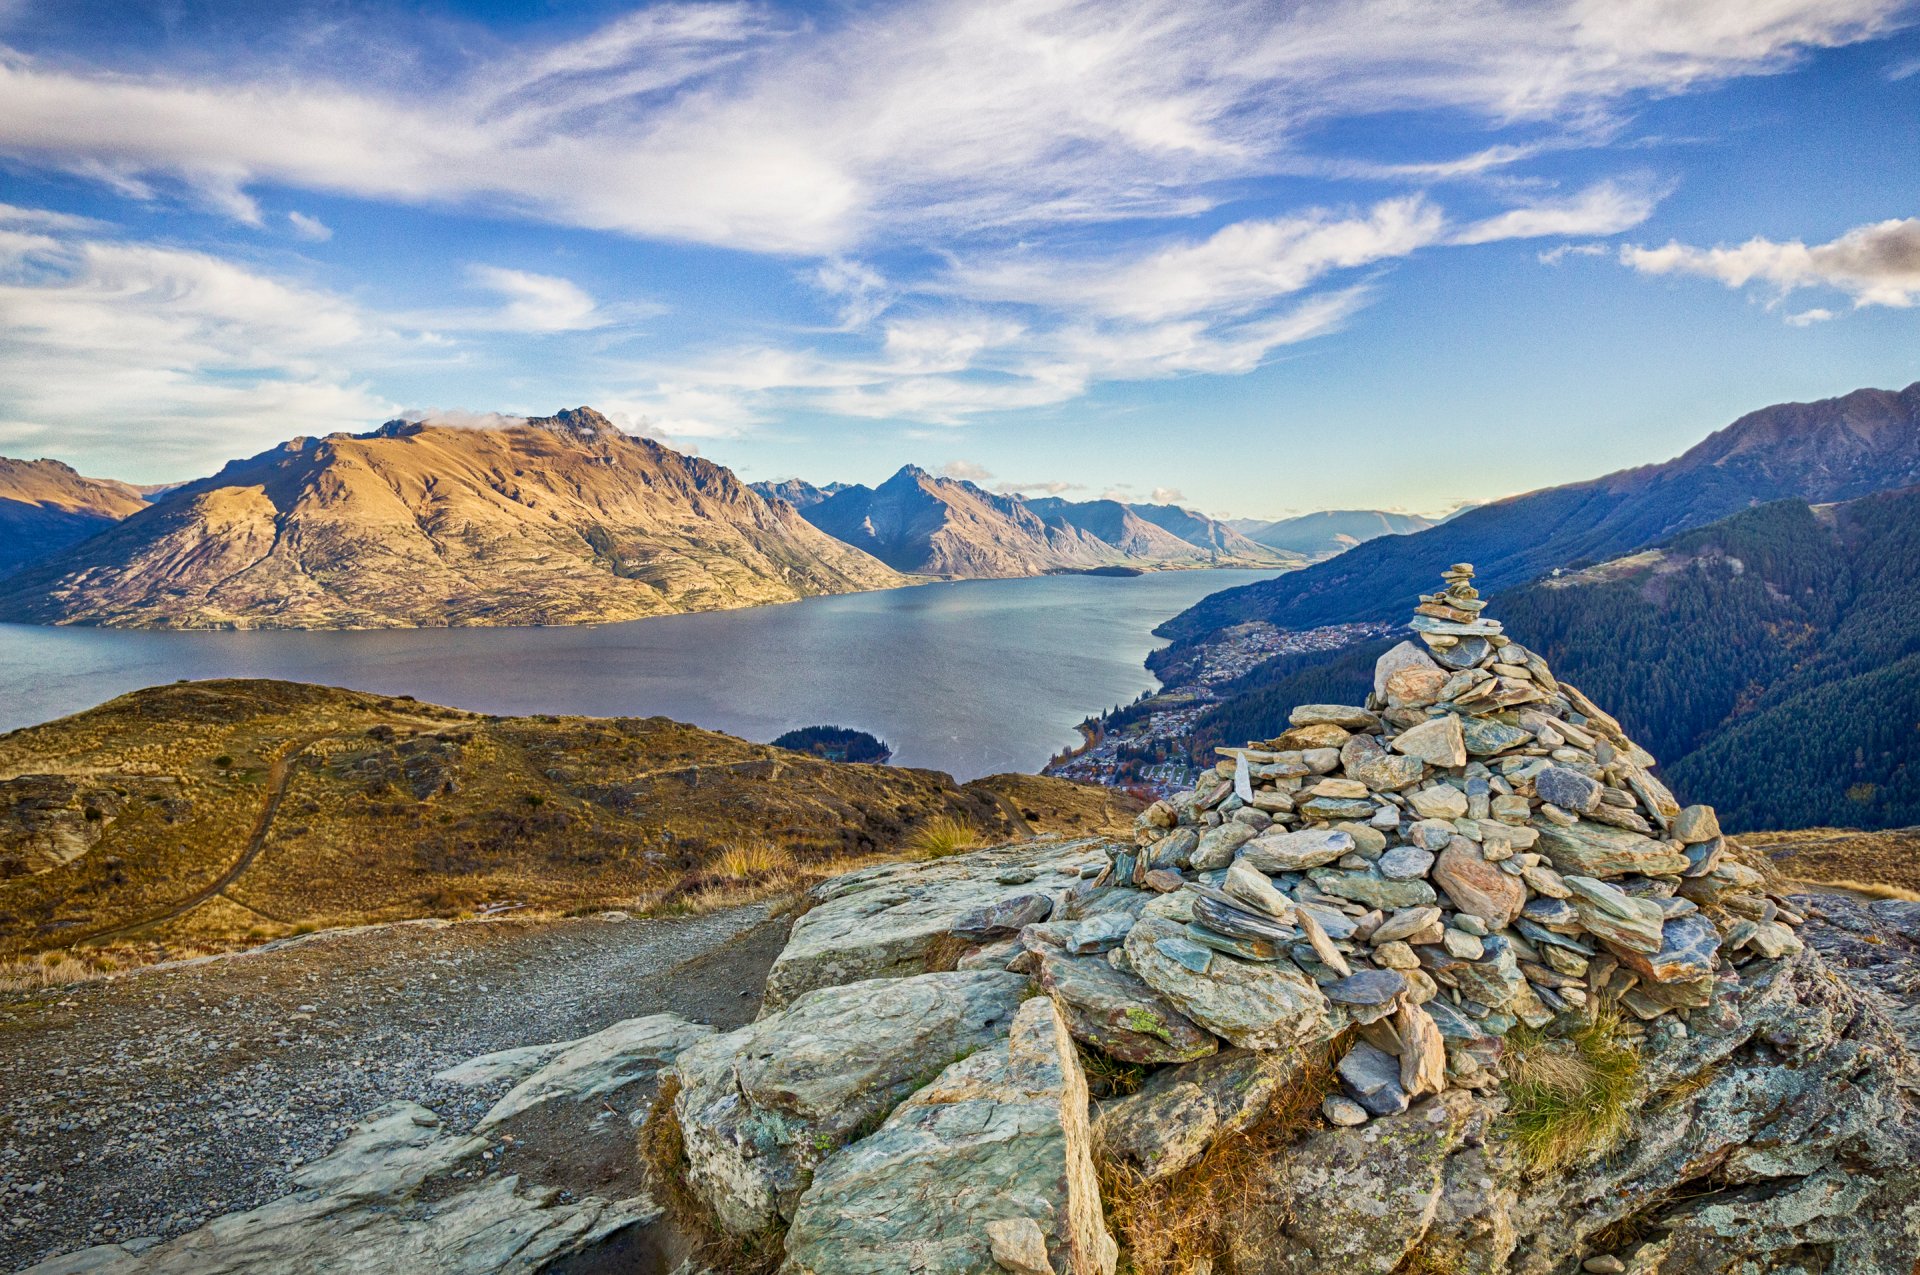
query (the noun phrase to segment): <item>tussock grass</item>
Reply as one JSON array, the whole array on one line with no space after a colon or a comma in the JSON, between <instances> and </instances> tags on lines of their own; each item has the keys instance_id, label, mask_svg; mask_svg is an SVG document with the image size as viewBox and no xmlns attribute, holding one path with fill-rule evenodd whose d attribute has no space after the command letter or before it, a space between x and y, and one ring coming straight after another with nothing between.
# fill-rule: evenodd
<instances>
[{"instance_id":1,"label":"tussock grass","mask_svg":"<svg viewBox=\"0 0 1920 1275\"><path fill-rule=\"evenodd\" d=\"M1568 1036L1550 1037L1526 1030L1508 1035L1508 1116L1515 1145L1526 1162L1537 1172L1559 1171L1616 1147L1629 1129L1641 1071L1640 1053L1621 1039L1619 1018L1604 1012Z\"/></svg>"},{"instance_id":2,"label":"tussock grass","mask_svg":"<svg viewBox=\"0 0 1920 1275\"><path fill-rule=\"evenodd\" d=\"M1280 1089L1263 1115L1247 1128L1218 1138L1197 1163L1156 1183L1114 1157L1097 1153L1095 1162L1109 1225L1122 1247L1121 1271L1136 1275L1199 1275L1227 1268L1236 1238L1244 1245L1255 1220L1271 1213L1272 1171L1289 1148L1310 1126L1322 1100L1336 1084L1332 1063L1348 1042L1345 1038L1310 1056L1295 1082Z\"/></svg>"},{"instance_id":3,"label":"tussock grass","mask_svg":"<svg viewBox=\"0 0 1920 1275\"><path fill-rule=\"evenodd\" d=\"M981 835L978 829L966 819L951 815L939 815L928 819L915 828L907 837L904 848L908 857L921 860L942 858L975 848L981 844Z\"/></svg>"},{"instance_id":4,"label":"tussock grass","mask_svg":"<svg viewBox=\"0 0 1920 1275\"><path fill-rule=\"evenodd\" d=\"M716 875L743 878L790 872L796 868L796 862L791 852L785 847L764 843L730 846L714 860L710 870Z\"/></svg>"},{"instance_id":5,"label":"tussock grass","mask_svg":"<svg viewBox=\"0 0 1920 1275\"><path fill-rule=\"evenodd\" d=\"M1916 902L1920 902L1920 891L1883 883L1861 881L1845 877L1827 880L1796 879L1793 884L1816 889L1840 890L1874 899Z\"/></svg>"},{"instance_id":6,"label":"tussock grass","mask_svg":"<svg viewBox=\"0 0 1920 1275\"><path fill-rule=\"evenodd\" d=\"M118 968L116 963L102 956L82 955L67 951L47 951L36 956L0 962L0 993L15 993L68 985L105 978Z\"/></svg>"}]
</instances>

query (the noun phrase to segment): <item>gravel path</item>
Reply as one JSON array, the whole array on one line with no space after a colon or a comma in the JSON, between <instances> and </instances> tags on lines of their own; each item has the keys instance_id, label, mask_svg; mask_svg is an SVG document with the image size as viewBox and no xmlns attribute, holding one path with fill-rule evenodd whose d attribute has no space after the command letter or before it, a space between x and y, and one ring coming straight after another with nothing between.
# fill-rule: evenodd
<instances>
[{"instance_id":1,"label":"gravel path","mask_svg":"<svg viewBox=\"0 0 1920 1275\"><path fill-rule=\"evenodd\" d=\"M217 1214L247 1208L284 1193L289 1170L326 1153L361 1115L394 1098L421 1101L460 1124L476 1120L498 1094L435 1084L433 1072L496 1049L580 1037L624 1018L664 1011L729 1029L750 1019L788 926L756 906L700 917L614 923L597 920L403 925L320 936L232 957L167 968L0 1003L0 1270L13 1270L90 1243L183 1232Z\"/></svg>"}]
</instances>

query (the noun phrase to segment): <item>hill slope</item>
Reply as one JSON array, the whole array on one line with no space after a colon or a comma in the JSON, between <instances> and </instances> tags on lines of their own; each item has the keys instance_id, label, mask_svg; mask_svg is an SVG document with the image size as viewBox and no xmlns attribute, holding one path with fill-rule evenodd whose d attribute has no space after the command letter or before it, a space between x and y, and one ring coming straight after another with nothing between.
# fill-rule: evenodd
<instances>
[{"instance_id":1,"label":"hill slope","mask_svg":"<svg viewBox=\"0 0 1920 1275\"><path fill-rule=\"evenodd\" d=\"M1316 558L1339 554L1359 544L1385 536L1412 534L1436 526L1435 522L1422 516L1377 510L1331 510L1316 512L1242 529L1248 539L1266 547Z\"/></svg>"},{"instance_id":2,"label":"hill slope","mask_svg":"<svg viewBox=\"0 0 1920 1275\"><path fill-rule=\"evenodd\" d=\"M1191 511L1169 506L1136 506L1113 500L1077 501L995 494L964 480L940 477L909 464L875 489L860 485L843 487L828 498L802 507L802 515L821 530L903 572L959 578L1009 577L1117 566L1278 565L1290 559L1243 539L1223 525Z\"/></svg>"},{"instance_id":3,"label":"hill slope","mask_svg":"<svg viewBox=\"0 0 1920 1275\"><path fill-rule=\"evenodd\" d=\"M623 433L589 408L506 428L477 430L395 421L367 434L297 439L167 493L158 503L90 541L16 576L0 589L0 617L31 622L184 627L383 627L580 623L749 605L902 584L895 572L815 530L787 505L762 499L723 467Z\"/></svg>"},{"instance_id":4,"label":"hill slope","mask_svg":"<svg viewBox=\"0 0 1920 1275\"><path fill-rule=\"evenodd\" d=\"M959 786L941 772L833 762L656 718L495 717L333 688L275 681L228 680L166 685L128 694L82 714L0 736L0 955L95 941L227 942L285 934L300 926L455 914L487 900L545 907L611 906L726 880L723 855L744 851L743 872L770 873L789 858L800 872L857 856L898 853L920 823L942 816L963 819L987 835L1120 830L1138 806L1122 795L1057 780L1002 775Z\"/></svg>"},{"instance_id":5,"label":"hill slope","mask_svg":"<svg viewBox=\"0 0 1920 1275\"><path fill-rule=\"evenodd\" d=\"M29 461L0 457L0 579L85 539L146 507L147 501L138 489L126 483L85 477L59 461L44 459Z\"/></svg>"},{"instance_id":6,"label":"hill slope","mask_svg":"<svg viewBox=\"0 0 1920 1275\"><path fill-rule=\"evenodd\" d=\"M1162 635L1187 639L1250 619L1291 629L1396 616L1427 586L1437 563L1474 562L1484 591L1525 583L1553 568L1605 560L1764 501L1793 497L1814 501L1842 500L1920 482L1920 382L1898 392L1869 389L1814 403L1776 405L1746 415L1673 460L1484 505L1419 534L1374 540L1286 578L1214 594L1162 626Z\"/></svg>"},{"instance_id":7,"label":"hill slope","mask_svg":"<svg viewBox=\"0 0 1920 1275\"><path fill-rule=\"evenodd\" d=\"M1503 593L1492 602L1510 634L1614 710L1624 727L1660 759L1668 782L1715 805L1730 830L1786 829L1828 825L1887 828L1920 823L1920 490L1906 489L1815 509L1800 501L1774 502L1674 537L1661 547ZM1203 753L1222 740L1276 735L1294 704L1350 700L1367 683L1374 660L1390 642L1271 661L1236 682L1198 724L1192 744Z\"/></svg>"},{"instance_id":8,"label":"hill slope","mask_svg":"<svg viewBox=\"0 0 1920 1275\"><path fill-rule=\"evenodd\" d=\"M849 484L834 482L818 487L796 477L781 481L760 481L749 484L754 491L767 500L783 499L799 510L807 509L846 489Z\"/></svg>"}]
</instances>

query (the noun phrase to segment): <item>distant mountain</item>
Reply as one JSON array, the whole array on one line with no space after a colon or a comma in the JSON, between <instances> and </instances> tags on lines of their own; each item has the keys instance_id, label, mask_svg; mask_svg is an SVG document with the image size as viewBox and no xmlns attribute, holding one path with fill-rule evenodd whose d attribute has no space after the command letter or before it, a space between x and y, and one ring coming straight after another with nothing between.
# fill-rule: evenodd
<instances>
[{"instance_id":1,"label":"distant mountain","mask_svg":"<svg viewBox=\"0 0 1920 1275\"><path fill-rule=\"evenodd\" d=\"M836 482L817 487L796 477L777 482L765 480L748 484L754 491L766 499L784 499L798 510L805 510L846 489L848 484Z\"/></svg>"},{"instance_id":2,"label":"distant mountain","mask_svg":"<svg viewBox=\"0 0 1920 1275\"><path fill-rule=\"evenodd\" d=\"M51 459L19 460L0 457L0 577L4 577L89 537L147 506L141 490L125 483L82 476L66 464Z\"/></svg>"},{"instance_id":3,"label":"distant mountain","mask_svg":"<svg viewBox=\"0 0 1920 1275\"><path fill-rule=\"evenodd\" d=\"M1409 534L1433 527L1437 523L1421 516L1376 510L1335 510L1317 512L1241 529L1248 539L1264 546L1313 558L1320 558L1342 553L1356 545L1384 536Z\"/></svg>"},{"instance_id":4,"label":"distant mountain","mask_svg":"<svg viewBox=\"0 0 1920 1275\"><path fill-rule=\"evenodd\" d=\"M1483 590L1504 588L1536 578L1552 568L1599 562L1766 501L1795 497L1817 502L1840 500L1920 482L1920 382L1903 391L1865 390L1814 403L1776 405L1746 415L1673 460L1510 498L1474 509L1418 534L1376 539L1282 579L1215 593L1160 627L1160 634L1184 640L1257 618L1290 629L1398 616L1431 586L1438 567L1457 560L1475 563Z\"/></svg>"},{"instance_id":5,"label":"distant mountain","mask_svg":"<svg viewBox=\"0 0 1920 1275\"><path fill-rule=\"evenodd\" d=\"M936 476L909 464L876 488L852 485L801 512L814 526L900 571L955 578L1006 577L1121 566L1281 565L1287 558L1249 542L1244 545L1229 530L1197 513L1160 506L1133 506L1109 500L1075 502L1051 498L1032 500L989 492L968 481ZM1164 521L1191 528L1211 543L1194 543L1160 524Z\"/></svg>"},{"instance_id":6,"label":"distant mountain","mask_svg":"<svg viewBox=\"0 0 1920 1275\"><path fill-rule=\"evenodd\" d=\"M1139 517L1195 546L1235 557L1259 558L1268 547L1258 543L1227 522L1213 519L1196 511L1169 504L1136 504L1127 506ZM1282 549L1281 556L1293 558L1292 552ZM1263 556L1275 556L1269 552Z\"/></svg>"},{"instance_id":7,"label":"distant mountain","mask_svg":"<svg viewBox=\"0 0 1920 1275\"><path fill-rule=\"evenodd\" d=\"M895 586L905 581L880 563L820 533L785 504L763 500L724 467L621 432L597 412L583 408L502 428L470 429L395 420L367 434L299 438L174 490L117 526L0 584L0 617L31 622L184 627L382 627L583 623L792 600L805 596Z\"/></svg>"},{"instance_id":8,"label":"distant mountain","mask_svg":"<svg viewBox=\"0 0 1920 1275\"><path fill-rule=\"evenodd\" d=\"M1558 673L1610 708L1635 739L1659 757L1668 783L1717 807L1723 823L1737 831L1823 826L1883 828L1920 824L1920 542L1920 488L1817 507L1794 499L1762 505L1597 566L1544 579L1494 596L1489 609L1516 640L1541 652ZM1394 639L1335 651L1277 658L1245 675L1200 719L1191 746L1209 760L1215 743L1271 736L1287 726L1290 709L1303 702L1352 702L1369 685L1374 660Z\"/></svg>"}]
</instances>

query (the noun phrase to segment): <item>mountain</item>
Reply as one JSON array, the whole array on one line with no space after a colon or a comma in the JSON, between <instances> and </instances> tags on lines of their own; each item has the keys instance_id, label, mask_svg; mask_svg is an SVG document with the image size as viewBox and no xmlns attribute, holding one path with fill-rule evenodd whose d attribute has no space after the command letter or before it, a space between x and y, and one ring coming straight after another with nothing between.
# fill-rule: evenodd
<instances>
[{"instance_id":1,"label":"mountain","mask_svg":"<svg viewBox=\"0 0 1920 1275\"><path fill-rule=\"evenodd\" d=\"M1667 782L1716 806L1732 831L1830 826L1890 828L1920 823L1920 527L1920 488L1816 506L1792 499L1755 507L1615 560L1517 587L1491 600L1508 633L1614 712L1628 732L1658 757ZM1286 728L1294 705L1356 699L1389 641L1271 660L1224 689L1225 698L1200 717L1191 746L1204 757L1222 740L1271 736Z\"/></svg>"},{"instance_id":2,"label":"mountain","mask_svg":"<svg viewBox=\"0 0 1920 1275\"><path fill-rule=\"evenodd\" d=\"M1009 577L1118 566L1280 565L1286 557L1240 539L1224 526L1196 513L1167 506L1135 506L1112 500L1076 501L994 494L964 480L936 476L909 464L877 487L848 486L801 512L814 526L904 572L947 577Z\"/></svg>"},{"instance_id":3,"label":"mountain","mask_svg":"<svg viewBox=\"0 0 1920 1275\"><path fill-rule=\"evenodd\" d=\"M1813 403L1776 405L1746 415L1671 461L1618 472L1598 479L1521 495L1479 507L1418 534L1377 539L1285 578L1213 594L1160 628L1165 637L1194 638L1234 624L1260 619L1290 630L1395 616L1431 585L1436 565L1465 560L1476 564L1483 589L1499 589L1531 580L1553 568L1599 562L1766 501L1795 497L1816 502L1842 500L1920 482L1920 382L1903 391L1865 390Z\"/></svg>"},{"instance_id":4,"label":"mountain","mask_svg":"<svg viewBox=\"0 0 1920 1275\"><path fill-rule=\"evenodd\" d=\"M270 680L230 679L148 687L70 717L0 735L0 957L115 937L143 924L140 941L242 943L324 925L464 913L483 900L510 899L556 909L664 904L784 871L783 885L865 856L899 853L925 822L958 819L985 837L1124 831L1138 805L1121 794L1034 776L994 776L962 786L936 771L834 762L677 723L664 718L498 717L336 688Z\"/></svg>"},{"instance_id":5,"label":"mountain","mask_svg":"<svg viewBox=\"0 0 1920 1275\"><path fill-rule=\"evenodd\" d=\"M20 460L0 457L0 578L89 537L146 507L142 490L122 482L84 477L67 465L53 459Z\"/></svg>"},{"instance_id":6,"label":"mountain","mask_svg":"<svg viewBox=\"0 0 1920 1275\"><path fill-rule=\"evenodd\" d=\"M903 584L900 575L814 529L788 505L764 500L722 466L623 433L592 409L584 408L484 431L396 420L366 434L296 439L171 492L119 525L0 584L0 617L31 622L203 628L349 628L581 623L742 606Z\"/></svg>"},{"instance_id":7,"label":"mountain","mask_svg":"<svg viewBox=\"0 0 1920 1275\"><path fill-rule=\"evenodd\" d=\"M846 489L849 484L834 482L818 487L796 477L781 481L760 481L749 484L753 490L765 499L782 499L793 505L796 510L805 510Z\"/></svg>"},{"instance_id":8,"label":"mountain","mask_svg":"<svg viewBox=\"0 0 1920 1275\"><path fill-rule=\"evenodd\" d=\"M1409 534L1433 527L1437 523L1421 516L1376 510L1335 510L1316 512L1242 529L1247 538L1261 545L1314 558L1326 557L1341 553L1357 545L1383 536Z\"/></svg>"}]
</instances>

